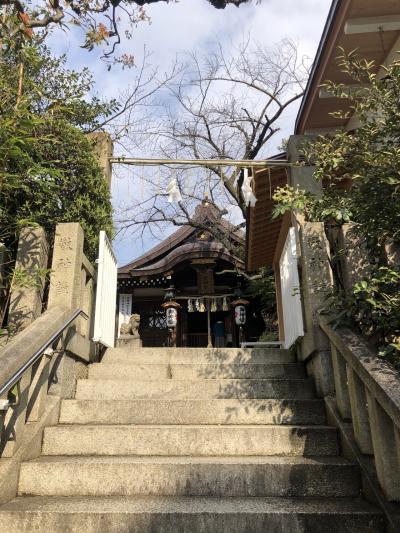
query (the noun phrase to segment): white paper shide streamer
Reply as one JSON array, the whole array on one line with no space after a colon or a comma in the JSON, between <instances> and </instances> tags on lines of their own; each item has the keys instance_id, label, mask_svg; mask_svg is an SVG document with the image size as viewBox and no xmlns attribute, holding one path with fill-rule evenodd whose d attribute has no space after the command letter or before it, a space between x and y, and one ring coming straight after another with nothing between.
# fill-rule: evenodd
<instances>
[{"instance_id":1,"label":"white paper shide streamer","mask_svg":"<svg viewBox=\"0 0 400 533\"><path fill-rule=\"evenodd\" d=\"M173 176L168 184L166 191L167 191L168 197L168 202L171 203L177 203L181 201L182 197L178 186L178 182L176 176Z\"/></svg>"},{"instance_id":2,"label":"white paper shide streamer","mask_svg":"<svg viewBox=\"0 0 400 533\"><path fill-rule=\"evenodd\" d=\"M257 201L257 199L254 194L252 187L252 176L249 176L249 170L246 168L244 168L244 178L243 183L241 189L245 202L246 205L249 206L254 207Z\"/></svg>"}]
</instances>

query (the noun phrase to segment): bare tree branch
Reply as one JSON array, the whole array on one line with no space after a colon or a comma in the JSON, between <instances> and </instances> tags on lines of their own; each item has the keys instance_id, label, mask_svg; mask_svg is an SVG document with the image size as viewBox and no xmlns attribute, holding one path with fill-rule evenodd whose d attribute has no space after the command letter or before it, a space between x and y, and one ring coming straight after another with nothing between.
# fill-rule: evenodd
<instances>
[{"instance_id":1,"label":"bare tree branch","mask_svg":"<svg viewBox=\"0 0 400 533\"><path fill-rule=\"evenodd\" d=\"M120 29L124 24L121 20L121 13L127 21L129 29L125 31L126 38L132 38L132 33L138 22L150 20L145 11L144 6L161 2L168 4L170 0L70 0L66 1L52 0L38 0L32 4L31 0L0 0L0 8L3 8L3 16L0 22L0 40L8 37L13 40L19 33L22 37L31 37L34 29L46 30L51 27L64 25L66 27L71 24L81 26L85 35L85 42L83 47L92 50L95 45L103 44L108 45L102 58L109 62L113 56L116 48L121 41ZM205 0L218 9L222 9L231 4L237 7L251 0ZM128 66L132 66L134 60L132 56L125 55L116 62L122 62ZM18 15L20 23L15 24L12 15ZM12 17L4 17L5 12Z\"/></svg>"},{"instance_id":2,"label":"bare tree branch","mask_svg":"<svg viewBox=\"0 0 400 533\"><path fill-rule=\"evenodd\" d=\"M156 157L206 159L252 159L266 157L271 141L280 129L280 120L287 109L301 97L308 74L308 70L303 59L298 57L296 45L287 39L271 49L253 44L247 38L233 54L227 55L221 46L216 46L216 52L206 57L193 53L187 55L185 62L174 66L172 72L178 73L163 85L164 97L157 96L154 121L148 129L148 146ZM158 235L160 239L165 237L165 228L189 224L198 227L194 215L196 206L208 195L210 202L227 209L236 231L240 230L246 209L241 190L243 175L237 167L218 167L183 169L176 166L175 168L162 167L158 178L153 171L146 169L141 177L137 176L136 189L139 182L144 183L144 198L129 198L121 209L118 223L122 229L140 234ZM176 177L183 199L179 204L169 204L166 192L167 186L172 177Z\"/></svg>"}]
</instances>

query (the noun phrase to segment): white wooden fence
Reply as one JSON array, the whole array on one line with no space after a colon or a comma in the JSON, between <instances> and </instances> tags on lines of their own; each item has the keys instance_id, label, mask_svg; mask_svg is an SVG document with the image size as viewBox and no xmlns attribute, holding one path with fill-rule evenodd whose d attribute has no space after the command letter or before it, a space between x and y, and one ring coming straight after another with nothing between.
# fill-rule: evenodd
<instances>
[{"instance_id":1,"label":"white wooden fence","mask_svg":"<svg viewBox=\"0 0 400 533\"><path fill-rule=\"evenodd\" d=\"M102 344L107 347L114 347L115 343L115 322L116 306L117 284L117 261L113 251L112 246L105 232L101 230L99 242L99 256L97 262L98 266L96 298L93 340Z\"/></svg>"},{"instance_id":2,"label":"white wooden fence","mask_svg":"<svg viewBox=\"0 0 400 533\"><path fill-rule=\"evenodd\" d=\"M293 345L297 338L304 335L303 319L298 268L298 259L295 235L295 229L290 227L286 240L279 263L280 269L280 273L282 300L284 331L284 348L288 348Z\"/></svg>"}]
</instances>

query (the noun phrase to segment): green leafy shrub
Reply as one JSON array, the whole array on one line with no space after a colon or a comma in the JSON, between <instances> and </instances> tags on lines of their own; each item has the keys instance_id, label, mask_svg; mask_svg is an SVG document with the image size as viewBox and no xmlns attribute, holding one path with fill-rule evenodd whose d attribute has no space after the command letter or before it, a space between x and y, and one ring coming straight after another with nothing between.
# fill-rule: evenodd
<instances>
[{"instance_id":1,"label":"green leafy shrub","mask_svg":"<svg viewBox=\"0 0 400 533\"><path fill-rule=\"evenodd\" d=\"M303 190L286 187L276 191L274 197L276 203L275 216L291 211L302 213L306 220L325 222L327 226L336 226L350 221L357 223L363 238L375 262L370 278L357 282L348 295L339 289L331 298L330 304L336 311L337 322L346 322L364 333L382 356L387 356L397 365L400 361L399 269L387 264L384 251L386 242L400 243L400 61L396 61L387 67L384 78L377 78L375 64L359 57L355 51L346 55L342 49L338 61L340 67L355 84L349 92L349 84L326 83L323 88L334 96L345 100L349 106L346 111L338 110L334 115L342 120L354 116L357 120L357 127L351 132L343 131L321 136L306 145L303 151L305 164L314 166L316 179L324 183L324 193L321 198Z\"/></svg>"},{"instance_id":2,"label":"green leafy shrub","mask_svg":"<svg viewBox=\"0 0 400 533\"><path fill-rule=\"evenodd\" d=\"M21 225L41 224L51 233L57 223L73 221L81 223L86 235L85 249L91 260L95 257L99 230L103 229L112 235L112 212L108 187L104 179L90 142L85 133L96 129L104 117L109 115L117 106L116 101L102 102L96 98L89 98L89 92L93 84L90 73L85 69L79 73L66 69L64 57L54 59L47 48L33 43L7 43L0 58L0 88L1 98L0 129L0 216L1 238L10 249L15 245Z\"/></svg>"}]
</instances>

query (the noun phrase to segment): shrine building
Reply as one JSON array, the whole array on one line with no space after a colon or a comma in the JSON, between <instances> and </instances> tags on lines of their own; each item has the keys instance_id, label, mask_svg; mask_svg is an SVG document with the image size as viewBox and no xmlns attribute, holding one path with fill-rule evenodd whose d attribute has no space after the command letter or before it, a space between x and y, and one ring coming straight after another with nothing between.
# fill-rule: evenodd
<instances>
[{"instance_id":1,"label":"shrine building","mask_svg":"<svg viewBox=\"0 0 400 533\"><path fill-rule=\"evenodd\" d=\"M165 301L173 299L179 306L176 333L176 345L187 347L207 347L211 341L213 346L238 346L240 340L256 341L265 327L256 304L246 292L247 282L244 273L245 268L244 259L245 233L224 218L224 213L206 199L195 210L194 225L184 225L148 252L118 269L118 335L122 324L127 322L132 314L140 314L140 336L143 347L168 346L170 341L165 310L162 306ZM246 307L246 323L243 327L243 337L239 340L239 329L235 322L232 302L244 297L249 303Z\"/></svg>"}]
</instances>

